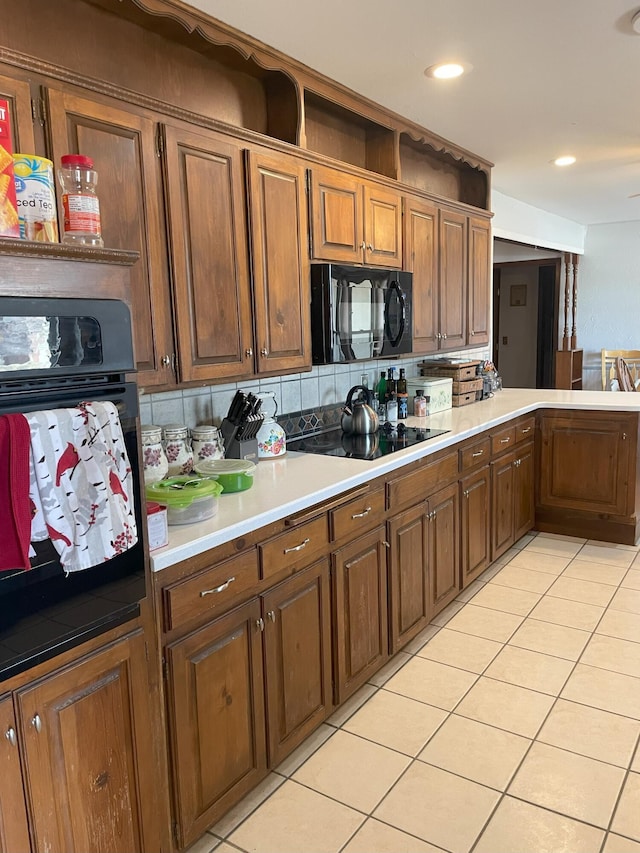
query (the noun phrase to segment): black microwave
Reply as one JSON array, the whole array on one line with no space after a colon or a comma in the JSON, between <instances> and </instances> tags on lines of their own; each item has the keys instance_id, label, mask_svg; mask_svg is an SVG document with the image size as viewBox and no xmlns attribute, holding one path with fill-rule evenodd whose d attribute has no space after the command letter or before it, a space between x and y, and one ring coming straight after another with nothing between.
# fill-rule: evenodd
<instances>
[{"instance_id":1,"label":"black microwave","mask_svg":"<svg viewBox=\"0 0 640 853\"><path fill-rule=\"evenodd\" d=\"M412 272L331 264L313 264L311 268L311 300L312 356L313 364L326 364L367 360L409 354L412 350Z\"/></svg>"}]
</instances>

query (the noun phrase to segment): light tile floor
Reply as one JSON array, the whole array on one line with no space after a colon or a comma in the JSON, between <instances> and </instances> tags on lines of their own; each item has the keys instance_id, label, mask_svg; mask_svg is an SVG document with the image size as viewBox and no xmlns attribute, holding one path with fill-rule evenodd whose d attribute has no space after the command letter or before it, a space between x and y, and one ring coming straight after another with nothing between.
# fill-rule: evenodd
<instances>
[{"instance_id":1,"label":"light tile floor","mask_svg":"<svg viewBox=\"0 0 640 853\"><path fill-rule=\"evenodd\" d=\"M188 850L192 853L439 853L640 853L640 549L607 545L562 536L528 535L495 563L425 630L280 765L263 783Z\"/></svg>"}]
</instances>

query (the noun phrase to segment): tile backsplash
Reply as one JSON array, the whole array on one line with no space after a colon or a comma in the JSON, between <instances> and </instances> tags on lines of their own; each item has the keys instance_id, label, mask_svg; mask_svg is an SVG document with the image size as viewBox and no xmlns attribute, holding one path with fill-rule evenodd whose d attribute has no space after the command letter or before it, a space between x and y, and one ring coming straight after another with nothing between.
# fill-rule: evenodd
<instances>
[{"instance_id":1,"label":"tile backsplash","mask_svg":"<svg viewBox=\"0 0 640 853\"><path fill-rule=\"evenodd\" d=\"M315 366L309 372L217 385L205 386L160 393L140 394L140 413L141 423L163 425L171 423L180 423L191 427L199 424L212 423L219 426L228 409L236 390L259 392L273 391L278 404L278 421L285 414L320 408L343 403L350 388L354 385L360 384L363 374L367 374L369 387L374 388L382 371L394 366L397 376L399 367L405 367L407 378L420 376L419 364L425 357L415 357L406 359L381 360L338 365ZM485 348L457 353L446 353L447 357L462 357L470 359L486 359L491 357ZM270 401L265 402L266 409Z\"/></svg>"}]
</instances>

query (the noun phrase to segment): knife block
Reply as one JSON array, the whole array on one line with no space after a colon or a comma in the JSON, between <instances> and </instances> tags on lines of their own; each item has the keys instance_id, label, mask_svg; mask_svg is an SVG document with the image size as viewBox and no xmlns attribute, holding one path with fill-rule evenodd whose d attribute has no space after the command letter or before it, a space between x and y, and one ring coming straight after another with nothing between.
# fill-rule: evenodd
<instances>
[{"instance_id":1,"label":"knife block","mask_svg":"<svg viewBox=\"0 0 640 853\"><path fill-rule=\"evenodd\" d=\"M232 423L226 418L224 418L221 425L221 429L224 441L225 455L226 458L244 459L244 460L257 461L258 455L258 446L256 438L244 439L238 437L240 426Z\"/></svg>"}]
</instances>

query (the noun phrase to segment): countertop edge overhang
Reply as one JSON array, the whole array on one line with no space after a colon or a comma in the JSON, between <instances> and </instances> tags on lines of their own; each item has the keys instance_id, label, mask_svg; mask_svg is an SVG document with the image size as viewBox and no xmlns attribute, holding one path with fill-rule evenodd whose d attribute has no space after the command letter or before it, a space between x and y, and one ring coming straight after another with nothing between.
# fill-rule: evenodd
<instances>
[{"instance_id":1,"label":"countertop edge overhang","mask_svg":"<svg viewBox=\"0 0 640 853\"><path fill-rule=\"evenodd\" d=\"M280 459L264 460L258 463L253 486L247 491L220 496L217 515L204 522L169 528L169 544L151 553L151 565L154 573L319 503L515 418L545 408L609 411L640 411L640 395L629 392L573 391L519 389L505 389L491 398L463 407L440 412L425 419L409 418L406 425L446 429L447 433L392 454L373 460L363 460L290 452Z\"/></svg>"}]
</instances>

